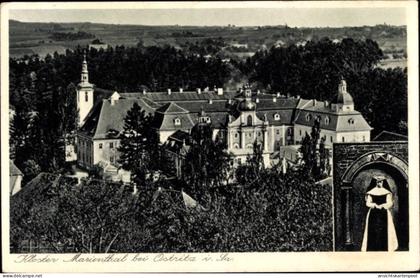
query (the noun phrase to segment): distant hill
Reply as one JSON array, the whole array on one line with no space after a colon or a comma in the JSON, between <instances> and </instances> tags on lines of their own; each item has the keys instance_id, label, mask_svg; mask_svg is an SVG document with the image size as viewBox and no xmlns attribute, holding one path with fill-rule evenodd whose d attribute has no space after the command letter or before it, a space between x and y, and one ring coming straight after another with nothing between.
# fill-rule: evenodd
<instances>
[{"instance_id":1,"label":"distant hill","mask_svg":"<svg viewBox=\"0 0 420 278\"><path fill-rule=\"evenodd\" d=\"M238 51L238 56L250 55L261 48L269 48L275 44L286 45L303 43L308 40L316 40L326 37L339 40L348 37L362 40L369 39L376 40L385 53L401 55L406 52L406 27L385 25L354 27L330 28L326 27L320 28L304 28L290 27L286 25L272 26L253 26L249 27L219 26L204 27L200 26L156 26L134 25L101 24L88 22L66 23L34 23L9 20L10 52L12 57L18 57L27 54L38 54L42 56L55 51L62 53L68 48L72 49L78 45L88 45L94 37L113 47L117 45L134 46L141 42L144 46L161 45L168 44L180 48L184 47L189 44L204 40L221 38L229 45L247 44L247 50ZM57 36L53 37L52 33L65 33L69 40L61 39L57 41ZM80 37L71 35L72 33L76 34L82 32L90 35Z\"/></svg>"}]
</instances>

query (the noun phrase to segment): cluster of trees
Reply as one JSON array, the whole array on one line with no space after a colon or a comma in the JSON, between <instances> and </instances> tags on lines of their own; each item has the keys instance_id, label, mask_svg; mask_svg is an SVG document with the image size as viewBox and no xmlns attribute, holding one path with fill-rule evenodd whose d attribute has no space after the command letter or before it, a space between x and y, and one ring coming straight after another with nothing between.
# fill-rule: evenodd
<instances>
[{"instance_id":1,"label":"cluster of trees","mask_svg":"<svg viewBox=\"0 0 420 278\"><path fill-rule=\"evenodd\" d=\"M18 194L11 198L11 252L28 252L28 240L41 243L45 249L29 250L33 252L79 252L83 253L132 252L202 252L301 251L327 251L332 249L331 188L327 185L318 185L302 171L281 175L273 170L264 170L261 174L261 179L256 186L223 187L206 191L206 198L212 200L206 205L195 208L189 208L183 203L181 193L170 189L156 189L157 185L163 188L168 186L159 182L153 187L142 187L134 194L130 186L99 181L92 181L75 186L72 181L52 175L45 175L27 185L31 192L24 195Z\"/></svg>"},{"instance_id":2,"label":"cluster of trees","mask_svg":"<svg viewBox=\"0 0 420 278\"><path fill-rule=\"evenodd\" d=\"M95 35L83 31L80 31L76 32L54 32L50 35L49 39L50 38L57 41L67 41L84 39L88 39L95 38Z\"/></svg>"},{"instance_id":3,"label":"cluster of trees","mask_svg":"<svg viewBox=\"0 0 420 278\"><path fill-rule=\"evenodd\" d=\"M347 79L348 89L354 99L356 109L360 111L374 129L373 134L377 133L385 129L391 131L406 134L407 110L407 74L406 69L397 68L386 70L376 67L383 54L377 43L371 40L361 41L356 41L352 39L344 39L339 43L335 43L328 39L324 39L317 42L310 41L304 46L273 47L269 50L263 50L258 52L241 65L242 71L257 85L273 91L279 91L284 94L299 95L304 98L334 101L336 96L338 81L342 78Z\"/></svg>"},{"instance_id":4,"label":"cluster of trees","mask_svg":"<svg viewBox=\"0 0 420 278\"><path fill-rule=\"evenodd\" d=\"M320 179L331 175L332 166L330 163L330 151L325 147L326 136L320 137L320 124L319 120L316 120L310 134L306 133L302 141L302 145L300 149L302 154L303 168L311 175L316 179Z\"/></svg>"},{"instance_id":5,"label":"cluster of trees","mask_svg":"<svg viewBox=\"0 0 420 278\"><path fill-rule=\"evenodd\" d=\"M45 92L37 97L37 102L31 103L24 97L14 107L14 112L10 127L10 154L15 163L22 171L24 175L24 184L33 178L42 171L47 172L61 172L65 167L65 146L68 144L69 140L73 140L75 131L77 126L78 116L76 102L76 90L75 85L71 84L65 88L61 87Z\"/></svg>"}]
</instances>

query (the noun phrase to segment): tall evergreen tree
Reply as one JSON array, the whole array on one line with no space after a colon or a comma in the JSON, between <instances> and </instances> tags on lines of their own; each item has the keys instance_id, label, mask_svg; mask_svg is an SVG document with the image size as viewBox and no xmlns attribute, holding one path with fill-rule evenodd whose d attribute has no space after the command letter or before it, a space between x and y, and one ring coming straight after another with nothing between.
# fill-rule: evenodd
<instances>
[{"instance_id":1,"label":"tall evergreen tree","mask_svg":"<svg viewBox=\"0 0 420 278\"><path fill-rule=\"evenodd\" d=\"M183 173L185 173L185 178L194 193L200 194L212 187L216 187L225 184L227 181L230 167L231 155L226 151L224 143L217 136L215 141L212 140L213 130L210 124L200 123L194 127L191 133L192 140L190 149L186 156L186 162L184 166Z\"/></svg>"},{"instance_id":2,"label":"tall evergreen tree","mask_svg":"<svg viewBox=\"0 0 420 278\"><path fill-rule=\"evenodd\" d=\"M154 154L158 153L158 139L156 133L151 129L152 115L146 115L145 111L136 103L134 103L132 108L128 111L124 121L124 130L122 135L120 147L117 149L120 153L120 159L119 161L124 169L131 171L133 180L135 184L140 185L144 184L147 173L155 169L156 164L154 160L155 159Z\"/></svg>"}]
</instances>

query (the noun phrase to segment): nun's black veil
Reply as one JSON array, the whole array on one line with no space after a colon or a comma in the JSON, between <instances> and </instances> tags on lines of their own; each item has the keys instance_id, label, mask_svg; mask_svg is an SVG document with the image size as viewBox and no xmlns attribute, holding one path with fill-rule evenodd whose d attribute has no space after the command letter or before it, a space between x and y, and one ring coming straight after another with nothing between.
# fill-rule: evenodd
<instances>
[{"instance_id":1,"label":"nun's black veil","mask_svg":"<svg viewBox=\"0 0 420 278\"><path fill-rule=\"evenodd\" d=\"M377 184L377 180L374 178L373 177L368 187L367 188L366 192L368 192L373 189L376 185ZM383 188L387 189L388 191L392 192L388 183L386 179L384 179L383 182Z\"/></svg>"}]
</instances>

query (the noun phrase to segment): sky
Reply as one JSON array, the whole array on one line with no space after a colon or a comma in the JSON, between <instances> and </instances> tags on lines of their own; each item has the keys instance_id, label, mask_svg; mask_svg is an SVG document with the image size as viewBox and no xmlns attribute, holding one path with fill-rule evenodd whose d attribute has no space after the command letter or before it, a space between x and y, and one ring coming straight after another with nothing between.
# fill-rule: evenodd
<instances>
[{"instance_id":1,"label":"sky","mask_svg":"<svg viewBox=\"0 0 420 278\"><path fill-rule=\"evenodd\" d=\"M176 25L205 26L224 25L232 24L238 26L287 25L294 27L331 27L354 26L373 25L385 23L391 25L406 25L406 13L404 8L307 8L231 8L217 9L213 8L199 9L85 9L71 9L15 10L11 9L9 13L10 19L28 22L84 22L118 24L151 25Z\"/></svg>"}]
</instances>

